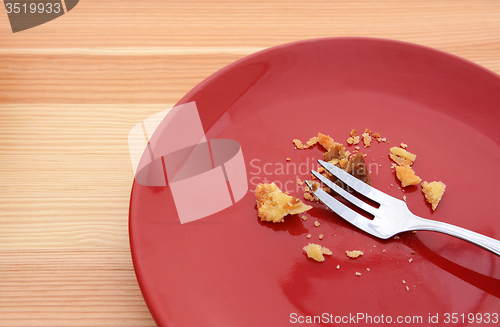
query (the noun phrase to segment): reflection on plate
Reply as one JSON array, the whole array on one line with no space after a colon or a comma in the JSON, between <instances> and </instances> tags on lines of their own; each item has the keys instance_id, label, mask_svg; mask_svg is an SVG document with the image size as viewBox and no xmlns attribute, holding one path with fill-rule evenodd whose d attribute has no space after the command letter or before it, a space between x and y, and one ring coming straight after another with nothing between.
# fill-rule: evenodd
<instances>
[{"instance_id":1,"label":"reflection on plate","mask_svg":"<svg viewBox=\"0 0 500 327\"><path fill-rule=\"evenodd\" d=\"M344 144L352 128L362 131L367 128L384 136L390 143L376 143L359 151L367 154L374 186L401 199L405 194L410 211L420 216L450 223L499 239L500 231L496 213L500 211L500 201L495 200L500 179L496 172L500 158L500 77L463 59L432 49L395 41L364 38L335 38L305 41L272 48L241 59L211 76L190 91L178 104L196 102L207 139L230 139L239 143L244 154L249 190L241 200L228 208L202 219L181 225L169 186L145 186L134 182L130 206L130 228L131 250L138 280L147 303L159 326L283 326L310 320L312 325L389 324L401 319L426 324L437 315L442 325L446 313L456 313L467 324L468 314L491 315L500 308L500 259L489 252L453 237L432 232L402 233L398 239L380 240L359 231L318 203L306 215L310 219L303 221L297 216L287 216L284 223L274 224L260 222L256 213L254 190L258 183L274 181L292 195L302 198L303 190L295 181L308 178L322 152L317 146L303 151L294 149L292 139L307 140L321 132ZM413 168L424 181L441 180L448 186L445 195L435 213L426 202L419 187L409 188L403 193L390 167L389 148L402 142L408 144L408 150L418 155ZM332 250L333 254L320 264L307 258L302 248L310 242L318 243ZM363 250L365 255L356 259L347 258L345 250Z\"/></svg>"}]
</instances>

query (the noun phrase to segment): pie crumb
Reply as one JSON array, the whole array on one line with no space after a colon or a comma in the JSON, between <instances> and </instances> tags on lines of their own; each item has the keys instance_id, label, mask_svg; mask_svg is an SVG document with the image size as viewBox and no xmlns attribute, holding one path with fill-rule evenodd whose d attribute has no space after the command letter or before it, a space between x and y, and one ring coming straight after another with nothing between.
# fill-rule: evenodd
<instances>
[{"instance_id":1,"label":"pie crumb","mask_svg":"<svg viewBox=\"0 0 500 327\"><path fill-rule=\"evenodd\" d=\"M418 184L421 182L421 178L417 176L413 170L410 166L411 165L405 165L401 166L396 166L396 175L397 177L401 182L402 187L405 187Z\"/></svg>"},{"instance_id":2,"label":"pie crumb","mask_svg":"<svg viewBox=\"0 0 500 327\"><path fill-rule=\"evenodd\" d=\"M255 196L256 195L258 215L262 221L272 222L275 223L284 221L284 217L289 214L298 214L306 211L312 209L312 206L306 205L297 198L284 193L277 187L275 183L265 184L260 183L256 188Z\"/></svg>"},{"instance_id":3,"label":"pie crumb","mask_svg":"<svg viewBox=\"0 0 500 327\"><path fill-rule=\"evenodd\" d=\"M318 133L317 140L318 143L327 151L329 151L335 144L334 140L328 135L325 135L321 133Z\"/></svg>"},{"instance_id":4,"label":"pie crumb","mask_svg":"<svg viewBox=\"0 0 500 327\"><path fill-rule=\"evenodd\" d=\"M301 149L305 148L304 147L304 146L301 141L297 139L293 139L293 142L296 148Z\"/></svg>"},{"instance_id":5,"label":"pie crumb","mask_svg":"<svg viewBox=\"0 0 500 327\"><path fill-rule=\"evenodd\" d=\"M364 254L364 252L362 251L357 250L349 251L350 250L346 251L346 255L351 258L356 258Z\"/></svg>"},{"instance_id":6,"label":"pie crumb","mask_svg":"<svg viewBox=\"0 0 500 327\"><path fill-rule=\"evenodd\" d=\"M306 149L314 145L318 142L318 138L316 137L312 137L307 141L305 145L299 140L297 139L293 139L293 142L296 148L301 149Z\"/></svg>"},{"instance_id":7,"label":"pie crumb","mask_svg":"<svg viewBox=\"0 0 500 327\"><path fill-rule=\"evenodd\" d=\"M312 192L316 190L316 188L320 187L322 185L318 182L312 181L309 181L313 188L313 190L312 190L306 185L304 188L305 191L303 197L304 195L304 199L311 201L319 201L319 198L315 196Z\"/></svg>"},{"instance_id":8,"label":"pie crumb","mask_svg":"<svg viewBox=\"0 0 500 327\"><path fill-rule=\"evenodd\" d=\"M397 147L391 147L390 150L390 158L395 161L398 165L412 165L413 163L416 159L416 155L412 153L409 152L403 148Z\"/></svg>"},{"instance_id":9,"label":"pie crumb","mask_svg":"<svg viewBox=\"0 0 500 327\"><path fill-rule=\"evenodd\" d=\"M303 247L304 251L306 251L308 257L313 259L319 262L323 262L325 259L323 255L325 254L327 255L331 255L332 251L325 247L323 247L319 244L309 243L308 245Z\"/></svg>"},{"instance_id":10,"label":"pie crumb","mask_svg":"<svg viewBox=\"0 0 500 327\"><path fill-rule=\"evenodd\" d=\"M424 193L427 203L428 201L431 205L434 212L436 209L438 205L441 200L446 188L446 185L440 181L438 182L435 181L430 183L429 183L425 181L421 184L422 188L422 192Z\"/></svg>"},{"instance_id":11,"label":"pie crumb","mask_svg":"<svg viewBox=\"0 0 500 327\"><path fill-rule=\"evenodd\" d=\"M303 196L304 196L304 199L311 201L319 201L319 199L315 196L312 194L308 192L305 192Z\"/></svg>"},{"instance_id":12,"label":"pie crumb","mask_svg":"<svg viewBox=\"0 0 500 327\"><path fill-rule=\"evenodd\" d=\"M371 135L371 131L368 129L367 128L363 134L362 133L363 138L363 142L365 147L369 147L371 143L372 139Z\"/></svg>"},{"instance_id":13,"label":"pie crumb","mask_svg":"<svg viewBox=\"0 0 500 327\"><path fill-rule=\"evenodd\" d=\"M347 143L350 145L355 145L359 144L360 140L360 138L357 134L357 130L356 129L352 129L350 133L350 137L347 139Z\"/></svg>"}]
</instances>

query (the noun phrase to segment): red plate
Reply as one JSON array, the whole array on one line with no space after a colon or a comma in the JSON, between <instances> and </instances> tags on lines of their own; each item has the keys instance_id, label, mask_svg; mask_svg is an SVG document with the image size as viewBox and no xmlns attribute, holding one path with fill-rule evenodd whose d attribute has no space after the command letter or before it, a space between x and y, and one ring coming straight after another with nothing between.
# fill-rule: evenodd
<instances>
[{"instance_id":1,"label":"red plate","mask_svg":"<svg viewBox=\"0 0 500 327\"><path fill-rule=\"evenodd\" d=\"M196 101L207 139L235 139L242 147L250 190L239 202L211 216L181 225L169 187L147 187L134 182L130 206L130 235L132 256L138 280L152 315L159 326L284 326L307 321L309 325L392 324L399 322L428 325L429 321L444 324L494 323L500 321L500 258L465 241L434 232L403 233L397 239L379 240L356 229L318 203L305 214L308 218L305 222L297 216L287 216L284 223L263 223L257 218L254 191L258 182L273 181L301 199L304 191L296 183L297 178L306 179L323 152L318 145L306 150L294 150L293 139L305 141L321 132L345 144L353 127L360 133L367 128L388 139L387 143L373 141L370 147L361 147L359 152L366 153L374 186L398 198L406 197L409 208L419 216L454 224L500 240L498 188L500 184L498 165L500 161L500 77L473 63L443 52L416 45L394 41L364 38L335 38L304 41L272 48L241 59L212 75L189 92L178 104ZM419 185L400 190L388 157L389 147L408 144L408 151L418 154L413 169L425 181L441 180L448 186L435 213L425 201ZM334 253L321 263L308 259L302 248L310 242L321 244ZM347 258L345 250L363 250L364 255L356 259Z\"/></svg>"}]
</instances>

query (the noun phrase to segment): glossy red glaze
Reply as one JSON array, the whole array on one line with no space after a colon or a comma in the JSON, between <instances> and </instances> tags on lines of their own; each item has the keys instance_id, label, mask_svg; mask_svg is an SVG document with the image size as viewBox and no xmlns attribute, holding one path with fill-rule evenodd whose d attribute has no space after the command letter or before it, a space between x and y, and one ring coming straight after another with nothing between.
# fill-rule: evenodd
<instances>
[{"instance_id":1,"label":"glossy red glaze","mask_svg":"<svg viewBox=\"0 0 500 327\"><path fill-rule=\"evenodd\" d=\"M370 166L374 186L396 197L406 195L409 208L417 215L454 224L500 239L498 188L500 184L498 165L500 161L500 77L475 64L447 53L408 43L370 38L335 38L303 41L272 48L241 59L209 77L180 100L179 104L195 101L208 139L223 138L237 140L241 145L246 164L250 190L244 198L231 207L201 220L180 225L169 187L148 187L133 183L130 208L130 235L132 256L138 280L146 301L159 326L288 326L302 317L327 315L331 321L351 315L390 316L394 322L398 316L422 316L422 325L428 325L429 316L438 315L442 326L446 313L500 313L500 258L480 248L453 237L432 232L403 233L399 239L379 240L356 229L318 203L307 214L307 222L296 216L287 216L284 223L263 223L257 218L254 192L257 182L275 181L291 194L302 198L303 190L294 181L307 179L323 152L318 145L306 150L294 150L293 138L305 141L321 132L345 144L352 127L362 132L367 128L384 136L390 143L373 142L369 148L360 148ZM435 213L425 201L419 185L400 191L388 156L390 147L402 143L406 143L410 152L418 154L413 169L424 181L442 180L448 187ZM330 248L333 253L321 264L307 258L302 248L311 241ZM345 250L364 250L364 255L356 259L347 258ZM370 325L369 321L360 320L357 325Z\"/></svg>"}]
</instances>

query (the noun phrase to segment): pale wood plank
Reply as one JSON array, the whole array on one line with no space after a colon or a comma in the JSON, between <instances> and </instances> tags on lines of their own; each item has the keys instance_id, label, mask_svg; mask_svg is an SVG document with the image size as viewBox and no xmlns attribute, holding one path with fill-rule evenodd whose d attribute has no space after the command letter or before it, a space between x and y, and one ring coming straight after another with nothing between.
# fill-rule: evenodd
<instances>
[{"instance_id":1,"label":"pale wood plank","mask_svg":"<svg viewBox=\"0 0 500 327\"><path fill-rule=\"evenodd\" d=\"M145 3L132 0L122 1L95 1L81 1L70 13L42 26L9 36L10 28L5 19L0 26L0 33L8 35L0 43L0 47L33 47L37 48L52 47L165 46L270 46L286 42L317 37L358 35L401 39L436 47L446 45L447 49L456 46L476 47L489 42L498 44L498 37L500 5L497 1L400 1L396 0L382 1L271 1L166 1L156 0Z\"/></svg>"},{"instance_id":2,"label":"pale wood plank","mask_svg":"<svg viewBox=\"0 0 500 327\"><path fill-rule=\"evenodd\" d=\"M154 322L144 302L136 280L130 256L128 234L128 204L133 176L128 149L128 131L138 122L173 105L171 104L109 105L2 104L0 108L0 172L2 179L0 186L0 210L2 217L0 228L0 326L155 326Z\"/></svg>"},{"instance_id":3,"label":"pale wood plank","mask_svg":"<svg viewBox=\"0 0 500 327\"><path fill-rule=\"evenodd\" d=\"M82 248L58 250L51 249L13 250L0 250L0 326L156 326L145 305L135 277L129 251L125 249L113 248L102 248L98 250Z\"/></svg>"},{"instance_id":4,"label":"pale wood plank","mask_svg":"<svg viewBox=\"0 0 500 327\"><path fill-rule=\"evenodd\" d=\"M147 103L151 104L164 103L175 103L188 91L211 74L243 56L227 54L217 55L131 56L48 55L32 55L0 55L0 103Z\"/></svg>"},{"instance_id":5,"label":"pale wood plank","mask_svg":"<svg viewBox=\"0 0 500 327\"><path fill-rule=\"evenodd\" d=\"M128 205L133 177L133 173L128 144L128 132L134 125L153 114L172 106L170 105L18 105L0 105L0 149L2 182L0 186L0 210L2 217L0 228L0 248L41 248L82 246L89 247L118 247L128 248Z\"/></svg>"}]
</instances>

